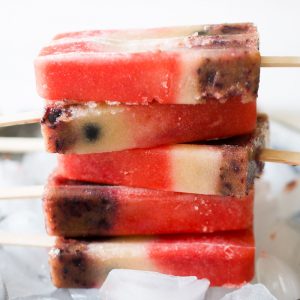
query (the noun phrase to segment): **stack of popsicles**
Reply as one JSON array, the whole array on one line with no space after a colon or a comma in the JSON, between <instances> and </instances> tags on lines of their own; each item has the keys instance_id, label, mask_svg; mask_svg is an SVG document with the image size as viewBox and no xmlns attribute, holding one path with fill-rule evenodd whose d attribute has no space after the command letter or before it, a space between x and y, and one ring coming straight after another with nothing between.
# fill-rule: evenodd
<instances>
[{"instance_id":1,"label":"stack of popsicles","mask_svg":"<svg viewBox=\"0 0 300 300\"><path fill-rule=\"evenodd\" d=\"M254 242L252 230L253 213L254 179L261 174L264 165L257 160L260 149L265 146L268 129L267 117L256 113L256 101L259 81L260 59L257 30L251 23L138 30L87 31L61 34L42 50L35 63L38 92L46 101L45 111L41 124L48 151L59 153L57 170L51 175L45 189L44 206L48 233L59 237L49 256L53 283L59 287L94 287L100 285L112 268L128 268L150 270L176 275L191 275L208 278L214 286L236 286L252 280L254 270Z\"/></svg>"}]
</instances>

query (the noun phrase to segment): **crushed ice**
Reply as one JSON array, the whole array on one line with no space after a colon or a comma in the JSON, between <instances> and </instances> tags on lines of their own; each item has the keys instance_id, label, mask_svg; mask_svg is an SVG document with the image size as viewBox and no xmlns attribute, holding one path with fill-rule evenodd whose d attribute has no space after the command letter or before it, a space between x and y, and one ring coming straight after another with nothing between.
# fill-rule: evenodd
<instances>
[{"instance_id":1,"label":"crushed ice","mask_svg":"<svg viewBox=\"0 0 300 300\"><path fill-rule=\"evenodd\" d=\"M206 292L209 286L209 281L205 279L199 280L195 277L192 276L188 277L184 277L170 276L154 272L129 270L112 270L109 274L100 291L100 296L101 300L129 300L133 299L150 300L154 299L159 300L171 299L174 300L204 300Z\"/></svg>"},{"instance_id":2,"label":"crushed ice","mask_svg":"<svg viewBox=\"0 0 300 300\"><path fill-rule=\"evenodd\" d=\"M276 299L268 290L264 285L260 284L256 284L252 285L248 284L236 291L234 291L228 294L221 298L221 300L242 300L240 299L247 300L253 300L277 300Z\"/></svg>"}]
</instances>

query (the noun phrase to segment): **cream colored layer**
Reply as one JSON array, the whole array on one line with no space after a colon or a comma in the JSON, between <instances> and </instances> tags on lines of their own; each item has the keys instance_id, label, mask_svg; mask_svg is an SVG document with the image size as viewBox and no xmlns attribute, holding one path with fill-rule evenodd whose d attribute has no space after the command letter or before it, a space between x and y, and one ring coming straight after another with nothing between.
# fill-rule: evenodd
<instances>
[{"instance_id":1,"label":"cream colored layer","mask_svg":"<svg viewBox=\"0 0 300 300\"><path fill-rule=\"evenodd\" d=\"M215 195L219 193L220 169L222 161L222 151L210 146L202 145L185 145L177 145L171 148L170 154L171 178L173 179L172 186L172 190L180 192Z\"/></svg>"},{"instance_id":2,"label":"cream colored layer","mask_svg":"<svg viewBox=\"0 0 300 300\"><path fill-rule=\"evenodd\" d=\"M177 98L175 103L180 104L194 104L201 103L201 95L199 87L199 77L197 73L197 69L198 69L201 63L201 56L202 51L198 49L194 51L190 49L189 51L181 51L178 61L180 64L180 72L181 76L179 80L178 88L177 93Z\"/></svg>"},{"instance_id":3,"label":"cream colored layer","mask_svg":"<svg viewBox=\"0 0 300 300\"><path fill-rule=\"evenodd\" d=\"M140 242L138 238L128 238L124 239L120 238L109 241L89 244L88 248L89 254L97 257L101 263L105 264L105 267L109 269L118 268L123 268L143 270L155 271L155 267L147 255L147 241L152 241L151 237L145 242Z\"/></svg>"},{"instance_id":4,"label":"cream colored layer","mask_svg":"<svg viewBox=\"0 0 300 300\"><path fill-rule=\"evenodd\" d=\"M83 153L90 153L122 150L127 148L131 148L135 146L134 134L133 129L137 129L133 126L129 126L128 122L126 118L126 113L124 113L125 108L117 105L109 106L105 104L90 104L89 108L85 107L77 110L75 115L69 126L72 126L72 132L77 138L70 152ZM84 130L83 129L86 124L93 124L99 126L100 133L98 139L94 141L88 141L84 134Z\"/></svg>"},{"instance_id":5,"label":"cream colored layer","mask_svg":"<svg viewBox=\"0 0 300 300\"><path fill-rule=\"evenodd\" d=\"M205 87L201 86L199 79L198 70L207 64L206 60L208 59L217 57L224 54L224 49L203 49L194 48L187 51L183 49L176 51L180 52L180 57L179 61L180 65L180 72L181 76L179 80L176 104L196 104L206 102L202 98L202 93L205 92ZM214 93L214 97L218 97L218 95ZM222 96L220 93L220 98Z\"/></svg>"},{"instance_id":6,"label":"cream colored layer","mask_svg":"<svg viewBox=\"0 0 300 300\"><path fill-rule=\"evenodd\" d=\"M88 32L82 33L82 37L74 36L76 37L70 36L66 37L57 39L51 41L50 45L53 46L54 45L68 43L76 41L115 42L115 43L120 42L127 43L131 41L137 41L149 42L151 43L157 39L180 38L189 36L199 31L204 31L208 29L212 25L193 25L191 26L182 26L161 28L145 29L121 30L106 32L102 32L102 34L96 35L88 35Z\"/></svg>"},{"instance_id":7,"label":"cream colored layer","mask_svg":"<svg viewBox=\"0 0 300 300\"><path fill-rule=\"evenodd\" d=\"M60 45L68 44L76 42L90 43L91 50L87 56L91 56L93 52L104 52L118 52L129 53L144 52L160 50L166 51L174 48L181 47L184 45L189 46L188 37L199 31L206 31L207 25L196 26L188 26L169 28L152 29L144 30L118 31L89 36L84 35L81 37L66 37L51 41L51 42L48 46L53 47ZM81 56L86 54L81 52L63 53L56 52L45 57L47 60L52 57L57 59L58 55L63 59L72 56ZM39 56L37 60L43 59L43 56Z\"/></svg>"}]
</instances>

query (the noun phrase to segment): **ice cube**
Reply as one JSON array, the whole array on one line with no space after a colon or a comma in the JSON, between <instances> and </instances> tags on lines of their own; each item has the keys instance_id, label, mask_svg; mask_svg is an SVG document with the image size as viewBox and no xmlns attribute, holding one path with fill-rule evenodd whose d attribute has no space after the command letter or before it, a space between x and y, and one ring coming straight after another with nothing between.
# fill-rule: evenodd
<instances>
[{"instance_id":1,"label":"ice cube","mask_svg":"<svg viewBox=\"0 0 300 300\"><path fill-rule=\"evenodd\" d=\"M103 300L101 299L100 298L99 289L69 289L69 291L71 295L73 300Z\"/></svg>"},{"instance_id":2,"label":"ice cube","mask_svg":"<svg viewBox=\"0 0 300 300\"><path fill-rule=\"evenodd\" d=\"M256 274L258 281L266 286L270 291L273 295L282 300L299 299L300 295L300 289L299 285L300 279L298 274L288 265L282 260L272 255L264 254L257 259L256 268ZM288 247L288 244L285 245Z\"/></svg>"},{"instance_id":3,"label":"ice cube","mask_svg":"<svg viewBox=\"0 0 300 300\"><path fill-rule=\"evenodd\" d=\"M207 292L205 300L219 300L223 297L230 292L235 291L236 289L236 288L218 287L210 287Z\"/></svg>"},{"instance_id":4,"label":"ice cube","mask_svg":"<svg viewBox=\"0 0 300 300\"><path fill-rule=\"evenodd\" d=\"M221 300L242 300L240 299L247 300L276 300L276 299L269 291L265 286L261 284L257 284L251 285L252 284L247 284L241 288L224 296Z\"/></svg>"},{"instance_id":5,"label":"ice cube","mask_svg":"<svg viewBox=\"0 0 300 300\"><path fill-rule=\"evenodd\" d=\"M199 280L195 276L183 277L166 275L154 272L116 269L111 271L100 290L100 296L101 300L133 300L131 299L140 300L163 300L167 299L178 300L200 300L204 299L207 290L209 286L209 281L205 279Z\"/></svg>"}]
</instances>

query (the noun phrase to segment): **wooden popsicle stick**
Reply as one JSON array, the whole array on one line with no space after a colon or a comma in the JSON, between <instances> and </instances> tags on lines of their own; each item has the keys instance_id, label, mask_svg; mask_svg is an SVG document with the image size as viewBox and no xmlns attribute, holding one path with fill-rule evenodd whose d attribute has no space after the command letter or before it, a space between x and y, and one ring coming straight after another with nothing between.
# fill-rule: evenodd
<instances>
[{"instance_id":1,"label":"wooden popsicle stick","mask_svg":"<svg viewBox=\"0 0 300 300\"><path fill-rule=\"evenodd\" d=\"M44 151L45 149L44 142L42 138L31 138L11 137L0 137L0 152L5 153L22 153L29 152Z\"/></svg>"},{"instance_id":2,"label":"wooden popsicle stick","mask_svg":"<svg viewBox=\"0 0 300 300\"><path fill-rule=\"evenodd\" d=\"M261 161L270 162L282 163L292 165L300 165L300 152L283 151L279 150L269 149L262 149L259 158Z\"/></svg>"},{"instance_id":3,"label":"wooden popsicle stick","mask_svg":"<svg viewBox=\"0 0 300 300\"><path fill-rule=\"evenodd\" d=\"M300 67L300 56L262 56L261 59L261 67Z\"/></svg>"},{"instance_id":4,"label":"wooden popsicle stick","mask_svg":"<svg viewBox=\"0 0 300 300\"><path fill-rule=\"evenodd\" d=\"M24 187L19 187L1 188L0 191L0 200L19 199L30 199L34 198L41 199L44 190L44 186L22 186Z\"/></svg>"},{"instance_id":5,"label":"wooden popsicle stick","mask_svg":"<svg viewBox=\"0 0 300 300\"><path fill-rule=\"evenodd\" d=\"M49 247L53 246L55 241L55 237L44 235L35 235L19 234L11 233L0 231L0 245L12 246L16 246L37 247Z\"/></svg>"},{"instance_id":6,"label":"wooden popsicle stick","mask_svg":"<svg viewBox=\"0 0 300 300\"><path fill-rule=\"evenodd\" d=\"M17 125L26 124L38 123L40 120L42 116L42 113L40 112L23 112L25 113L21 113L4 116L0 115L0 127L4 127Z\"/></svg>"}]
</instances>

